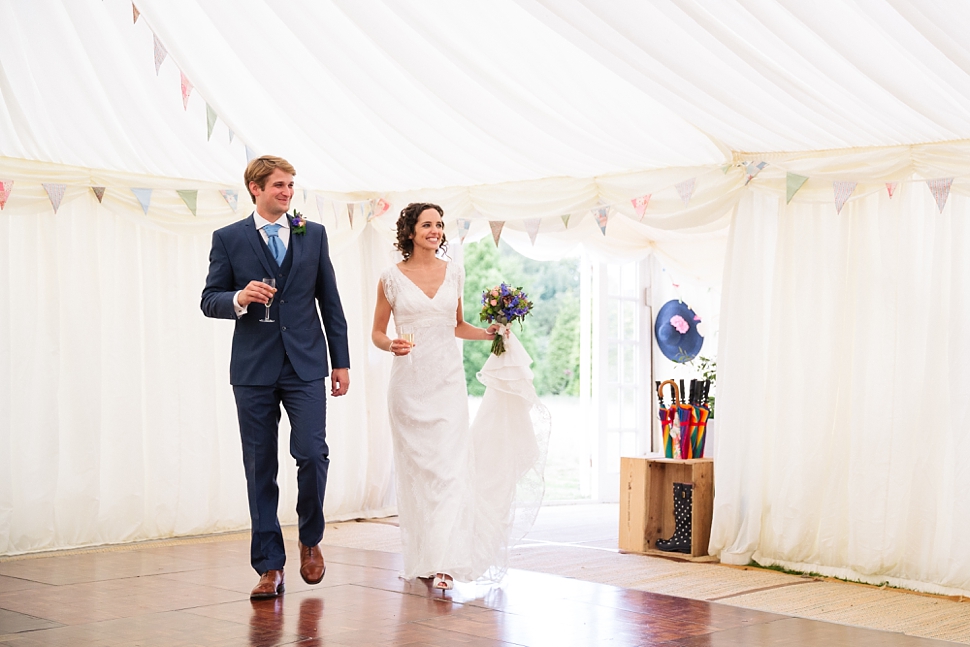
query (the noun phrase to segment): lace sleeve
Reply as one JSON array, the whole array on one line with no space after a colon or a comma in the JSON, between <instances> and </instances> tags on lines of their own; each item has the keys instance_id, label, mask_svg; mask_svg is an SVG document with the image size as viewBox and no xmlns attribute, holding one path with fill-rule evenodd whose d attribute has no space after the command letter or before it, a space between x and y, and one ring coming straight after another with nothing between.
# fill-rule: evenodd
<instances>
[{"instance_id":1,"label":"lace sleeve","mask_svg":"<svg viewBox=\"0 0 970 647\"><path fill-rule=\"evenodd\" d=\"M396 279L392 268L388 268L381 275L380 279L384 294L392 308L393 309L395 305L399 287L395 279Z\"/></svg>"},{"instance_id":2,"label":"lace sleeve","mask_svg":"<svg viewBox=\"0 0 970 647\"><path fill-rule=\"evenodd\" d=\"M455 274L457 283L457 290L460 299L463 295L464 286L465 280L465 271L462 265L455 264L455 268L456 270Z\"/></svg>"}]
</instances>

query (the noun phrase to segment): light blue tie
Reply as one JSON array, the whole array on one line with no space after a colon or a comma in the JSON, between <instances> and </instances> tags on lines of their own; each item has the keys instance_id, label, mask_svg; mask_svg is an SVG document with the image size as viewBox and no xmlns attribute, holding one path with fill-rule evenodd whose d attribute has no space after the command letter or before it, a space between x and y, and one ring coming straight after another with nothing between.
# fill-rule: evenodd
<instances>
[{"instance_id":1,"label":"light blue tie","mask_svg":"<svg viewBox=\"0 0 970 647\"><path fill-rule=\"evenodd\" d=\"M269 224L262 227L267 235L267 244L270 251L277 262L281 267L285 257L286 249L278 235L278 231L282 225L274 224Z\"/></svg>"}]
</instances>

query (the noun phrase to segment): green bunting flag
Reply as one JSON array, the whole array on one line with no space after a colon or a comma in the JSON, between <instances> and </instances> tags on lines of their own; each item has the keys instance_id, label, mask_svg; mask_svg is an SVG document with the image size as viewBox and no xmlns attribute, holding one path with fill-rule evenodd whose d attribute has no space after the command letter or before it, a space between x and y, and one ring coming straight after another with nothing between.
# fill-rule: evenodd
<instances>
[{"instance_id":1,"label":"green bunting flag","mask_svg":"<svg viewBox=\"0 0 970 647\"><path fill-rule=\"evenodd\" d=\"M790 203L795 194L796 194L809 178L808 177L795 174L790 172L786 174L786 204Z\"/></svg>"},{"instance_id":2,"label":"green bunting flag","mask_svg":"<svg viewBox=\"0 0 970 647\"><path fill-rule=\"evenodd\" d=\"M198 190L176 190L179 196L189 209L193 216L197 216L197 202Z\"/></svg>"},{"instance_id":3,"label":"green bunting flag","mask_svg":"<svg viewBox=\"0 0 970 647\"><path fill-rule=\"evenodd\" d=\"M210 138L217 120L217 114L213 108L207 103L206 105L207 121L207 142Z\"/></svg>"}]
</instances>

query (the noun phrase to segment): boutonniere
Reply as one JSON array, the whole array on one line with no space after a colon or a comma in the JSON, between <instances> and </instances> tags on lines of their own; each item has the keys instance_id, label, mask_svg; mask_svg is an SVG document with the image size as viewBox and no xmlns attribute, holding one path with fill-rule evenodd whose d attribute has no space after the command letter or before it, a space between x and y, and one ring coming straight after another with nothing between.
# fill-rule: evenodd
<instances>
[{"instance_id":1,"label":"boutonniere","mask_svg":"<svg viewBox=\"0 0 970 647\"><path fill-rule=\"evenodd\" d=\"M291 233L298 235L303 235L306 231L306 219L298 211L294 210L292 217L290 220L291 224Z\"/></svg>"}]
</instances>

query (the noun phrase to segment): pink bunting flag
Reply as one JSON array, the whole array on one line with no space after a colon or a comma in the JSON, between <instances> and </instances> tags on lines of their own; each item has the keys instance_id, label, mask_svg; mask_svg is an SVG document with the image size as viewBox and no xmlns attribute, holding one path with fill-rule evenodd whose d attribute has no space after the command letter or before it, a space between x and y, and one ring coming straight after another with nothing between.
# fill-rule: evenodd
<instances>
[{"instance_id":1,"label":"pink bunting flag","mask_svg":"<svg viewBox=\"0 0 970 647\"><path fill-rule=\"evenodd\" d=\"M347 207L348 217L351 228L353 228L354 215L355 209L355 203L347 203Z\"/></svg>"},{"instance_id":2,"label":"pink bunting flag","mask_svg":"<svg viewBox=\"0 0 970 647\"><path fill-rule=\"evenodd\" d=\"M651 198L651 194L646 194L642 196L632 199L631 201L633 205L640 222L642 222L647 207Z\"/></svg>"},{"instance_id":3,"label":"pink bunting flag","mask_svg":"<svg viewBox=\"0 0 970 647\"><path fill-rule=\"evenodd\" d=\"M12 187L14 183L14 180L0 180L0 210L3 209L7 201L12 190Z\"/></svg>"},{"instance_id":4,"label":"pink bunting flag","mask_svg":"<svg viewBox=\"0 0 970 647\"><path fill-rule=\"evenodd\" d=\"M696 178L691 178L675 185L675 186L684 204L685 208L688 207L690 201L695 190L695 186Z\"/></svg>"},{"instance_id":5,"label":"pink bunting flag","mask_svg":"<svg viewBox=\"0 0 970 647\"><path fill-rule=\"evenodd\" d=\"M892 199L897 188L899 183L897 182L886 182L886 186L889 198Z\"/></svg>"},{"instance_id":6,"label":"pink bunting flag","mask_svg":"<svg viewBox=\"0 0 970 647\"><path fill-rule=\"evenodd\" d=\"M167 51L157 36L153 34L154 42L154 58L156 73L157 76L161 66L167 56Z\"/></svg>"},{"instance_id":7,"label":"pink bunting flag","mask_svg":"<svg viewBox=\"0 0 970 647\"><path fill-rule=\"evenodd\" d=\"M470 229L471 220L465 219L457 219L456 224L458 229L458 233L460 241L463 244L466 237Z\"/></svg>"},{"instance_id":8,"label":"pink bunting flag","mask_svg":"<svg viewBox=\"0 0 970 647\"><path fill-rule=\"evenodd\" d=\"M600 228L603 235L605 236L609 217L610 210L610 206L604 206L594 210L593 213Z\"/></svg>"},{"instance_id":9,"label":"pink bunting flag","mask_svg":"<svg viewBox=\"0 0 970 647\"><path fill-rule=\"evenodd\" d=\"M183 106L184 110L187 110L187 104L193 87L191 83L187 78L184 73L180 71L181 81L181 94L183 102Z\"/></svg>"},{"instance_id":10,"label":"pink bunting flag","mask_svg":"<svg viewBox=\"0 0 970 647\"><path fill-rule=\"evenodd\" d=\"M500 236L505 223L505 221L489 221L489 225L491 230L496 247L499 245Z\"/></svg>"},{"instance_id":11,"label":"pink bunting flag","mask_svg":"<svg viewBox=\"0 0 970 647\"><path fill-rule=\"evenodd\" d=\"M134 4L133 2L132 4L133 20L133 24L137 23L138 20L140 16L140 12Z\"/></svg>"},{"instance_id":12,"label":"pink bunting flag","mask_svg":"<svg viewBox=\"0 0 970 647\"><path fill-rule=\"evenodd\" d=\"M847 181L834 181L833 185L835 204L838 214L840 214L844 205L854 191L857 185L857 182Z\"/></svg>"},{"instance_id":13,"label":"pink bunting flag","mask_svg":"<svg viewBox=\"0 0 970 647\"><path fill-rule=\"evenodd\" d=\"M942 178L940 179L927 180L926 183L930 190L938 206L940 213L942 213L948 198L954 178Z\"/></svg>"},{"instance_id":14,"label":"pink bunting flag","mask_svg":"<svg viewBox=\"0 0 970 647\"><path fill-rule=\"evenodd\" d=\"M541 224L541 218L531 218L524 221L524 225L533 247Z\"/></svg>"},{"instance_id":15,"label":"pink bunting flag","mask_svg":"<svg viewBox=\"0 0 970 647\"><path fill-rule=\"evenodd\" d=\"M95 195L99 203L102 203L105 192L105 187L101 186L92 186L91 188Z\"/></svg>"},{"instance_id":16,"label":"pink bunting flag","mask_svg":"<svg viewBox=\"0 0 970 647\"><path fill-rule=\"evenodd\" d=\"M52 205L55 215L66 192L66 184L50 183L41 183L47 193Z\"/></svg>"},{"instance_id":17,"label":"pink bunting flag","mask_svg":"<svg viewBox=\"0 0 970 647\"><path fill-rule=\"evenodd\" d=\"M762 161L757 163L751 162L747 163L745 168L746 172L746 176L745 186L766 166L766 162Z\"/></svg>"},{"instance_id":18,"label":"pink bunting flag","mask_svg":"<svg viewBox=\"0 0 970 647\"><path fill-rule=\"evenodd\" d=\"M222 196L233 211L237 211L238 201L238 191L234 189L225 189L219 191Z\"/></svg>"},{"instance_id":19,"label":"pink bunting flag","mask_svg":"<svg viewBox=\"0 0 970 647\"><path fill-rule=\"evenodd\" d=\"M391 206L389 202L383 198L379 198L374 202L373 213L373 218L379 217L385 213L389 210Z\"/></svg>"}]
</instances>

